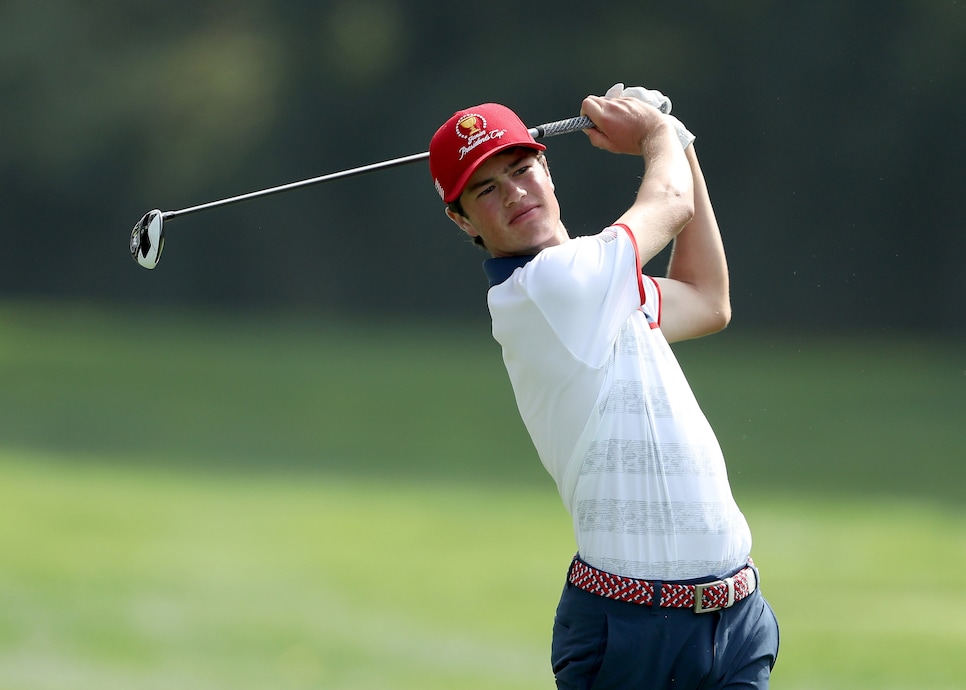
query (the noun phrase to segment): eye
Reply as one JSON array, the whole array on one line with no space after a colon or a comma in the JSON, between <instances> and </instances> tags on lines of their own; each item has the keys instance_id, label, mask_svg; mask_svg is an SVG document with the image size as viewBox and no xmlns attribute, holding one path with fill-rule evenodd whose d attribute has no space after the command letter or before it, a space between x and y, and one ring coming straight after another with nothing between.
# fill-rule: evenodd
<instances>
[{"instance_id":1,"label":"eye","mask_svg":"<svg viewBox=\"0 0 966 690\"><path fill-rule=\"evenodd\" d=\"M489 194L495 189L495 185L490 185L480 190L479 194L478 192L477 198L481 198Z\"/></svg>"},{"instance_id":2,"label":"eye","mask_svg":"<svg viewBox=\"0 0 966 690\"><path fill-rule=\"evenodd\" d=\"M530 164L526 164L514 171L513 176L519 176L526 173L530 170L531 166Z\"/></svg>"}]
</instances>

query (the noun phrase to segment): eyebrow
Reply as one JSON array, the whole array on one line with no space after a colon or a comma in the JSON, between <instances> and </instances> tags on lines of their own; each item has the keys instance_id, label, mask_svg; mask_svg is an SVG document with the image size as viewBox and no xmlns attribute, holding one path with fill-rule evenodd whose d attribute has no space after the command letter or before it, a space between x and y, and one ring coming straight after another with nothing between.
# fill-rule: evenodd
<instances>
[{"instance_id":1,"label":"eyebrow","mask_svg":"<svg viewBox=\"0 0 966 690\"><path fill-rule=\"evenodd\" d=\"M506 172L516 167L524 160L533 154L528 152L522 154L507 165L502 172ZM467 187L467 191L473 191L488 185L495 179L491 177L480 181Z\"/></svg>"}]
</instances>

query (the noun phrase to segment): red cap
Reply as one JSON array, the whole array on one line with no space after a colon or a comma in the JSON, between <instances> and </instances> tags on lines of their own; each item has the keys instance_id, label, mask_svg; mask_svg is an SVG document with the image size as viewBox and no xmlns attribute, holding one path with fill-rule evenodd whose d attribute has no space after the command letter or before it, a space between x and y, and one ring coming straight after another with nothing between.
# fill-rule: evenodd
<instances>
[{"instance_id":1,"label":"red cap","mask_svg":"<svg viewBox=\"0 0 966 690\"><path fill-rule=\"evenodd\" d=\"M505 106L493 102L458 111L437 130L431 141L429 149L429 165L436 189L446 204L458 199L469 179L478 167L492 155L512 147L522 146L545 151L545 146L536 142L526 126L514 112Z\"/></svg>"}]
</instances>

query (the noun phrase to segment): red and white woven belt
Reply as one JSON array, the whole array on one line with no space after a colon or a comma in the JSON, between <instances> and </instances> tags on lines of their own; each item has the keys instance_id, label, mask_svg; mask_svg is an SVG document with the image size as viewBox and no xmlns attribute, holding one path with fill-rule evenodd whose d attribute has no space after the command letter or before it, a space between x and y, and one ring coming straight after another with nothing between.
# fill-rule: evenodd
<instances>
[{"instance_id":1,"label":"red and white woven belt","mask_svg":"<svg viewBox=\"0 0 966 690\"><path fill-rule=\"evenodd\" d=\"M749 565L731 577L702 584L660 583L660 607L671 608L691 608L696 613L707 613L730 607L753 593L758 585L758 578L750 558ZM575 557L568 575L569 581L578 588L600 596L625 602L651 606L654 600L655 582L611 574L597 569Z\"/></svg>"}]
</instances>

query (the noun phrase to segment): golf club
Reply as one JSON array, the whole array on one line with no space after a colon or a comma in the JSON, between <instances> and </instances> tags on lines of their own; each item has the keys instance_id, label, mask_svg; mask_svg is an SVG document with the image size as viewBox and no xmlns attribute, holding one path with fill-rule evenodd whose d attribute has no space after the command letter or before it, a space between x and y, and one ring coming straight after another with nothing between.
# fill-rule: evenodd
<instances>
[{"instance_id":1,"label":"golf club","mask_svg":"<svg viewBox=\"0 0 966 690\"><path fill-rule=\"evenodd\" d=\"M345 170L206 203L178 210L168 211L152 210L145 214L134 226L130 240L130 252L135 261L144 268L153 269L159 261L164 245L164 223L179 216L312 185L374 171L386 169L428 159L430 153L424 152ZM530 134L536 139L549 137L595 127L586 115L543 124L529 129Z\"/></svg>"}]
</instances>

